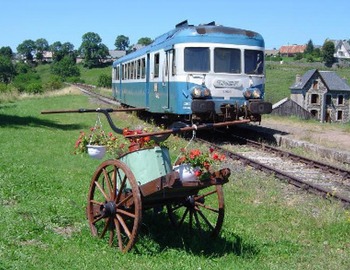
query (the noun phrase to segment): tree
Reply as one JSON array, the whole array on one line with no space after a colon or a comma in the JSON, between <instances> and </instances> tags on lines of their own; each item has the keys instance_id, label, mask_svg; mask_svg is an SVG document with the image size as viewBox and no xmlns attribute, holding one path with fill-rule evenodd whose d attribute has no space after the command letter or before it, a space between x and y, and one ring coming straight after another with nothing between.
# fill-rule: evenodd
<instances>
[{"instance_id":1,"label":"tree","mask_svg":"<svg viewBox=\"0 0 350 270\"><path fill-rule=\"evenodd\" d=\"M40 61L42 61L43 57L43 53L49 49L49 45L46 39L42 38L35 40L36 54L36 59Z\"/></svg>"},{"instance_id":2,"label":"tree","mask_svg":"<svg viewBox=\"0 0 350 270\"><path fill-rule=\"evenodd\" d=\"M70 56L74 61L76 57L76 52L74 49L74 45L68 42L62 44L61 42L57 41L50 45L50 49L53 55L53 59L56 63L57 62L61 60L66 56Z\"/></svg>"},{"instance_id":3,"label":"tree","mask_svg":"<svg viewBox=\"0 0 350 270\"><path fill-rule=\"evenodd\" d=\"M79 49L80 54L84 57L84 65L89 68L91 68L95 66L100 66L102 62L101 60L105 58L108 54L109 56L108 47L102 43L102 40L98 34L92 32L88 32L82 36L82 43Z\"/></svg>"},{"instance_id":4,"label":"tree","mask_svg":"<svg viewBox=\"0 0 350 270\"><path fill-rule=\"evenodd\" d=\"M334 60L335 47L334 43L332 41L326 40L323 45L322 47L323 61L326 67L331 67L334 62L335 58Z\"/></svg>"},{"instance_id":5,"label":"tree","mask_svg":"<svg viewBox=\"0 0 350 270\"><path fill-rule=\"evenodd\" d=\"M33 60L33 53L34 53L36 49L36 45L34 41L29 39L24 41L20 44L17 47L17 52L21 54L25 59L30 61Z\"/></svg>"},{"instance_id":6,"label":"tree","mask_svg":"<svg viewBox=\"0 0 350 270\"><path fill-rule=\"evenodd\" d=\"M13 54L13 53L12 49L8 46L4 47L1 47L0 50L0 56L3 56L11 59Z\"/></svg>"},{"instance_id":7,"label":"tree","mask_svg":"<svg viewBox=\"0 0 350 270\"><path fill-rule=\"evenodd\" d=\"M10 83L15 76L16 75L16 71L14 66L12 63L11 58L6 56L0 55L0 82L2 82L6 84Z\"/></svg>"},{"instance_id":8,"label":"tree","mask_svg":"<svg viewBox=\"0 0 350 270\"><path fill-rule=\"evenodd\" d=\"M124 51L128 49L130 43L129 38L123 35L118 35L116 39L114 44L117 50L124 50Z\"/></svg>"},{"instance_id":9,"label":"tree","mask_svg":"<svg viewBox=\"0 0 350 270\"><path fill-rule=\"evenodd\" d=\"M310 39L307 44L306 48L304 52L304 54L312 54L314 50L314 46L312 40Z\"/></svg>"},{"instance_id":10,"label":"tree","mask_svg":"<svg viewBox=\"0 0 350 270\"><path fill-rule=\"evenodd\" d=\"M51 72L56 75L60 76L63 80L69 77L78 77L80 76L80 72L75 62L70 56L66 55L64 58L59 61L54 62L51 66Z\"/></svg>"},{"instance_id":11,"label":"tree","mask_svg":"<svg viewBox=\"0 0 350 270\"><path fill-rule=\"evenodd\" d=\"M142 37L144 38L140 38L137 43L142 45L146 46L152 43L153 41L151 38L147 37Z\"/></svg>"}]
</instances>

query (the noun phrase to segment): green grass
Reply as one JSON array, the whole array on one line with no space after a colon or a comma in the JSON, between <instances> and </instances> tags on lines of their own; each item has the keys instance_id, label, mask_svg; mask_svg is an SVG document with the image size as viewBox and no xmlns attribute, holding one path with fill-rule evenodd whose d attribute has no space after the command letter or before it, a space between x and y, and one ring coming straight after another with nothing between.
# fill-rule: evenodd
<instances>
[{"instance_id":1,"label":"green grass","mask_svg":"<svg viewBox=\"0 0 350 270\"><path fill-rule=\"evenodd\" d=\"M86 84L97 85L98 81L100 75L104 74L109 75L111 75L112 69L112 67L110 66L102 68L97 68L89 69L85 68L81 65L79 65L80 70L81 74L81 78Z\"/></svg>"},{"instance_id":2,"label":"green grass","mask_svg":"<svg viewBox=\"0 0 350 270\"><path fill-rule=\"evenodd\" d=\"M78 95L61 96L25 99L9 103L0 103L0 232L0 269L171 269L347 269L350 264L350 213L342 208L338 203L299 191L275 179L236 165L228 184L224 186L226 211L224 224L221 236L215 240L174 230L170 225L164 212L155 217L149 212L144 213L140 236L135 248L129 254L121 254L114 248L110 248L106 242L91 236L85 214L87 195L91 177L100 161L91 160L87 156L73 155L75 141L80 130L85 130L94 125L96 116L92 114L66 114L40 115L41 110L89 108L98 106L90 103L87 97ZM119 126L137 126L140 122L131 115L122 114L113 117ZM176 151L171 151L174 159L182 142L177 138L171 138L171 145L176 144Z\"/></svg>"}]
</instances>

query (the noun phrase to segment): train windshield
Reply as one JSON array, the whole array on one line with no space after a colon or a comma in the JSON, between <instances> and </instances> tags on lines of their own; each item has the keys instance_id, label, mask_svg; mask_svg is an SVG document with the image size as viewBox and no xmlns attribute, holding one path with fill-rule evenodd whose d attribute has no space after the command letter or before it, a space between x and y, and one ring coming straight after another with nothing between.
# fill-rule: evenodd
<instances>
[{"instance_id":1,"label":"train windshield","mask_svg":"<svg viewBox=\"0 0 350 270\"><path fill-rule=\"evenodd\" d=\"M241 73L241 53L239 49L217 48L215 48L214 53L214 72L219 73Z\"/></svg>"},{"instance_id":2,"label":"train windshield","mask_svg":"<svg viewBox=\"0 0 350 270\"><path fill-rule=\"evenodd\" d=\"M201 47L186 47L184 51L184 70L187 72L208 72L210 69L210 52L209 48Z\"/></svg>"},{"instance_id":3,"label":"train windshield","mask_svg":"<svg viewBox=\"0 0 350 270\"><path fill-rule=\"evenodd\" d=\"M245 73L248 74L263 74L264 66L263 53L262 51L250 50L246 50L244 51L245 69Z\"/></svg>"}]
</instances>

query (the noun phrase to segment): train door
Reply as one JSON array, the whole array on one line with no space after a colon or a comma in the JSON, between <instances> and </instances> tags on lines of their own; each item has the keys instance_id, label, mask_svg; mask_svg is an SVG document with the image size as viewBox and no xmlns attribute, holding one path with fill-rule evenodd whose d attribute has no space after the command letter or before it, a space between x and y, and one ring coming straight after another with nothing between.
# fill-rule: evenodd
<instances>
[{"instance_id":1,"label":"train door","mask_svg":"<svg viewBox=\"0 0 350 270\"><path fill-rule=\"evenodd\" d=\"M146 75L145 73L146 78L145 101L145 107L149 107L150 105L150 87L150 55L151 54L147 53L146 64Z\"/></svg>"},{"instance_id":2,"label":"train door","mask_svg":"<svg viewBox=\"0 0 350 270\"><path fill-rule=\"evenodd\" d=\"M164 92L166 96L166 105L164 106L165 111L169 112L170 108L170 69L171 65L170 65L172 57L172 55L171 50L168 50L167 52L166 50L165 61L163 68L163 78L162 82L164 90L165 90Z\"/></svg>"}]
</instances>

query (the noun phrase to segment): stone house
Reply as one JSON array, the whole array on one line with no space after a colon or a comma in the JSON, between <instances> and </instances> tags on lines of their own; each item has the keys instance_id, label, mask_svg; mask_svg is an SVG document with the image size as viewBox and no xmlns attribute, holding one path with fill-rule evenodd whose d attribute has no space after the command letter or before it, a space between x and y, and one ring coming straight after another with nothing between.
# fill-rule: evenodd
<instances>
[{"instance_id":1,"label":"stone house","mask_svg":"<svg viewBox=\"0 0 350 270\"><path fill-rule=\"evenodd\" d=\"M350 119L350 100L349 102L350 94L350 88L346 81L338 76L334 71L321 71L314 69L306 72L303 76L297 75L295 83L290 87L291 93L291 100L295 102L303 108L311 113L312 116L322 122L348 122Z\"/></svg>"}]
</instances>

